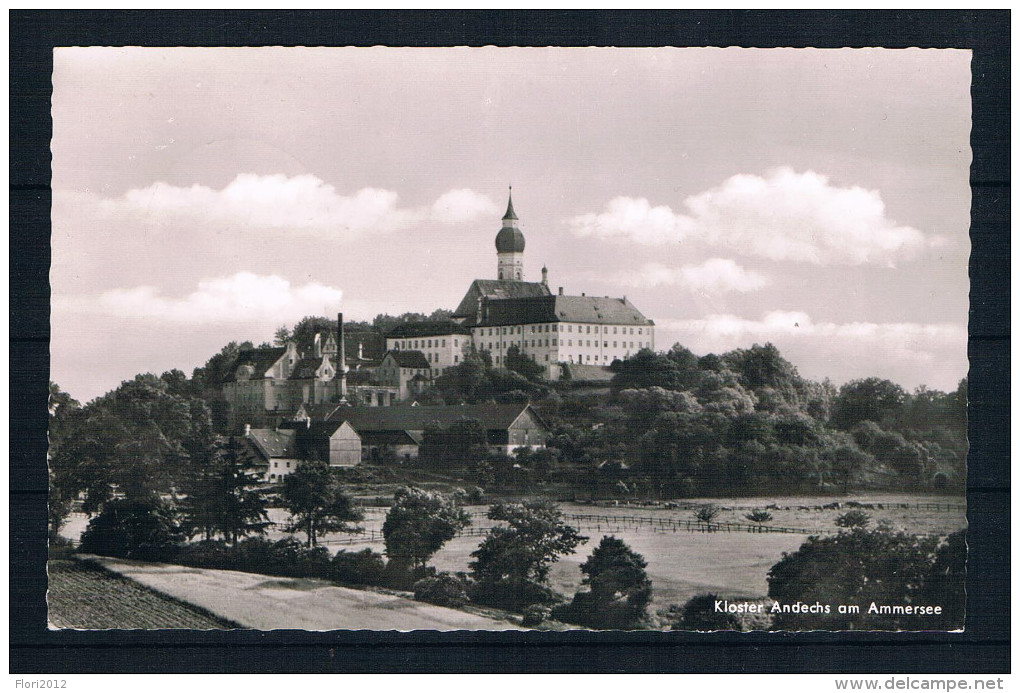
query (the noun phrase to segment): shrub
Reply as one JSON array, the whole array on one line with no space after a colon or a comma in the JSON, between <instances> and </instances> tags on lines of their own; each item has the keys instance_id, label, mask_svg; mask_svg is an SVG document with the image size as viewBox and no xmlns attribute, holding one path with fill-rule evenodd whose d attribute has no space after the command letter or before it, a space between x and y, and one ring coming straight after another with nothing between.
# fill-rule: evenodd
<instances>
[{"instance_id":1,"label":"shrub","mask_svg":"<svg viewBox=\"0 0 1020 693\"><path fill-rule=\"evenodd\" d=\"M532 580L524 579L517 577L511 577L499 581L485 580L474 583L470 590L471 601L517 612L527 605L540 604L553 604L560 601L563 597L545 585Z\"/></svg>"},{"instance_id":2,"label":"shrub","mask_svg":"<svg viewBox=\"0 0 1020 693\"><path fill-rule=\"evenodd\" d=\"M466 581L460 576L447 572L441 572L434 576L425 578L416 582L413 587L415 600L422 601L441 606L456 608L461 607L469 601L466 586Z\"/></svg>"},{"instance_id":3,"label":"shrub","mask_svg":"<svg viewBox=\"0 0 1020 693\"><path fill-rule=\"evenodd\" d=\"M706 525L710 525L720 513L720 509L713 505L709 504L700 507L694 512L694 516L697 521Z\"/></svg>"},{"instance_id":4,"label":"shrub","mask_svg":"<svg viewBox=\"0 0 1020 693\"><path fill-rule=\"evenodd\" d=\"M151 560L183 536L171 508L157 498L143 500L116 500L109 502L100 514L91 520L82 536L79 551L83 553L91 553L105 556Z\"/></svg>"},{"instance_id":5,"label":"shrub","mask_svg":"<svg viewBox=\"0 0 1020 693\"><path fill-rule=\"evenodd\" d=\"M386 563L382 555L367 548L357 552L340 551L333 557L330 567L330 578L338 582L355 584L374 585L383 585L385 580Z\"/></svg>"},{"instance_id":6,"label":"shrub","mask_svg":"<svg viewBox=\"0 0 1020 693\"><path fill-rule=\"evenodd\" d=\"M773 520L773 515L765 510L759 509L755 509L754 511L745 515L745 519L760 525L769 522Z\"/></svg>"},{"instance_id":7,"label":"shrub","mask_svg":"<svg viewBox=\"0 0 1020 693\"><path fill-rule=\"evenodd\" d=\"M835 521L836 526L849 529L856 528L865 528L870 522L871 517L868 513L862 510L851 510L837 517Z\"/></svg>"},{"instance_id":8,"label":"shrub","mask_svg":"<svg viewBox=\"0 0 1020 693\"><path fill-rule=\"evenodd\" d=\"M741 630L740 621L737 615L725 612L721 613L715 611L715 602L720 598L715 594L709 593L693 597L684 604L679 611L679 618L671 624L672 630L713 631L722 630Z\"/></svg>"},{"instance_id":9,"label":"shrub","mask_svg":"<svg viewBox=\"0 0 1020 693\"><path fill-rule=\"evenodd\" d=\"M523 611L522 625L526 627L535 627L541 624L551 616L552 611L548 606L541 604L533 604L526 607Z\"/></svg>"}]
</instances>

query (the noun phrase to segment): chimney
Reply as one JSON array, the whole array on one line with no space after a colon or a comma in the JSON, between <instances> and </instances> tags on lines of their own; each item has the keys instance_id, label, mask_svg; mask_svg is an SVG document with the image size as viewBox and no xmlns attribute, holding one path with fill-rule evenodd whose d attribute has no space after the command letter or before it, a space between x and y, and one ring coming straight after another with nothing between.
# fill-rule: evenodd
<instances>
[{"instance_id":1,"label":"chimney","mask_svg":"<svg viewBox=\"0 0 1020 693\"><path fill-rule=\"evenodd\" d=\"M585 297L587 293L583 292L581 294L582 297Z\"/></svg>"},{"instance_id":2,"label":"chimney","mask_svg":"<svg viewBox=\"0 0 1020 693\"><path fill-rule=\"evenodd\" d=\"M347 368L345 350L345 343L343 313L338 313L338 325L337 329L338 337L338 363L337 368L340 375L340 398L341 403L346 402L347 388L347 383L346 378Z\"/></svg>"},{"instance_id":3,"label":"chimney","mask_svg":"<svg viewBox=\"0 0 1020 693\"><path fill-rule=\"evenodd\" d=\"M317 332L314 337L313 350L313 356L316 358L321 358L322 354L321 347L321 333Z\"/></svg>"},{"instance_id":4,"label":"chimney","mask_svg":"<svg viewBox=\"0 0 1020 693\"><path fill-rule=\"evenodd\" d=\"M564 294L564 289L561 285L559 288L558 286L558 295L563 296Z\"/></svg>"},{"instance_id":5,"label":"chimney","mask_svg":"<svg viewBox=\"0 0 1020 693\"><path fill-rule=\"evenodd\" d=\"M250 436L251 432L251 427L250 423L246 423L248 424L245 424L245 435L246 437Z\"/></svg>"}]
</instances>

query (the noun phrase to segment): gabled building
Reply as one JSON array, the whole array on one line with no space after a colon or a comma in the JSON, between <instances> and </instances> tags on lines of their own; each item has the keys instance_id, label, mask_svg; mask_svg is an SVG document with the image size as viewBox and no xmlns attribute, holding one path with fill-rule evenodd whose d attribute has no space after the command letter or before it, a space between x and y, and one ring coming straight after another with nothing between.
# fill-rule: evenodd
<instances>
[{"instance_id":1,"label":"gabled building","mask_svg":"<svg viewBox=\"0 0 1020 693\"><path fill-rule=\"evenodd\" d=\"M376 378L381 385L396 388L398 399L403 400L422 394L430 385L432 367L424 353L419 350L392 350L387 352L376 372Z\"/></svg>"},{"instance_id":2,"label":"gabled building","mask_svg":"<svg viewBox=\"0 0 1020 693\"><path fill-rule=\"evenodd\" d=\"M305 426L298 425L294 430L297 450L303 459L327 461L330 467L353 467L361 462L361 439L357 432L345 421L332 420L321 422L306 422Z\"/></svg>"},{"instance_id":3,"label":"gabled building","mask_svg":"<svg viewBox=\"0 0 1020 693\"><path fill-rule=\"evenodd\" d=\"M247 426L243 439L249 466L259 474L263 481L270 483L282 483L283 479L296 469L301 459L296 443L296 434L294 430L266 429L254 429Z\"/></svg>"},{"instance_id":4,"label":"gabled building","mask_svg":"<svg viewBox=\"0 0 1020 693\"><path fill-rule=\"evenodd\" d=\"M440 376L447 368L461 364L464 357L471 349L471 330L451 320L405 323L391 330L386 336L386 346L389 351L421 351L428 361L431 377Z\"/></svg>"}]
</instances>

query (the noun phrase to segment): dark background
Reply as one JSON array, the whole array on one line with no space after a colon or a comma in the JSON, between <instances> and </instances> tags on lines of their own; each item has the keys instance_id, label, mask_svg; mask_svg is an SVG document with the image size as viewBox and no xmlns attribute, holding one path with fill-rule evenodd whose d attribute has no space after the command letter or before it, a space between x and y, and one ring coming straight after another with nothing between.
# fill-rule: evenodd
<instances>
[{"instance_id":1,"label":"dark background","mask_svg":"<svg viewBox=\"0 0 1020 693\"><path fill-rule=\"evenodd\" d=\"M1010 611L1009 572L1009 273L1010 15L1008 11L671 12L537 11L246 12L236 11L10 11L10 524L10 673L163 672L719 672L975 673L1009 671ZM969 404L971 442L968 483L969 551L966 633L845 633L751 634L531 632L507 633L219 631L48 631L46 625L46 448L49 321L50 97L53 47L70 45L215 46L276 45L460 45L842 47L920 47L973 49L972 226Z\"/></svg>"}]
</instances>

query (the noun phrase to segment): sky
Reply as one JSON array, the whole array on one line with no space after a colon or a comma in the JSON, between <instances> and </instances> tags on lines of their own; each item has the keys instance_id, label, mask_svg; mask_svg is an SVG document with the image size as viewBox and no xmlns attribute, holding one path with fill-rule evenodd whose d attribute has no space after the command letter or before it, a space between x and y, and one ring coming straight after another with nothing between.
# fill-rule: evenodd
<instances>
[{"instance_id":1,"label":"sky","mask_svg":"<svg viewBox=\"0 0 1020 693\"><path fill-rule=\"evenodd\" d=\"M804 377L841 383L874 375L904 386L953 390L967 371L970 85L970 51L926 49L381 48L57 48L54 54L51 379L84 403L140 373L195 369L231 340L270 341L276 328L312 315L344 313L347 320L455 307L474 278L496 278L495 241L510 185L525 240L525 278L537 282L548 266L550 287L574 294L625 296L656 323L656 348L682 344L699 355L772 342Z\"/></svg>"}]
</instances>

